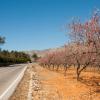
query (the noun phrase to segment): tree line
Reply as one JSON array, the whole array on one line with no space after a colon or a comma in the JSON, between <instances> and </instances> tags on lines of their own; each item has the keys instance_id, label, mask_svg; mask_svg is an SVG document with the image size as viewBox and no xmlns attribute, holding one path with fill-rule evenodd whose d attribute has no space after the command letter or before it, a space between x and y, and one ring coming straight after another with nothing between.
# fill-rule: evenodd
<instances>
[{"instance_id":1,"label":"tree line","mask_svg":"<svg viewBox=\"0 0 100 100\"><path fill-rule=\"evenodd\" d=\"M23 52L14 51L2 50L0 48L0 66L3 66L12 64L25 63L26 62L31 61L29 55L28 55ZM0 45L4 44L5 42L5 37L0 36Z\"/></svg>"},{"instance_id":2,"label":"tree line","mask_svg":"<svg viewBox=\"0 0 100 100\"><path fill-rule=\"evenodd\" d=\"M24 63L30 61L31 61L29 56L23 52L13 51L4 50L0 50L0 66L5 65L13 64Z\"/></svg>"},{"instance_id":3,"label":"tree line","mask_svg":"<svg viewBox=\"0 0 100 100\"><path fill-rule=\"evenodd\" d=\"M65 45L63 49L58 51L59 50L57 50L53 52L48 52L45 56L40 59L39 60L40 65L44 66L42 67L54 68L52 69L56 68L56 70L58 70L60 69L58 68L63 66L65 73L65 75L68 68L68 67L75 66L77 76L77 80L81 79L80 78L80 75L82 71L86 69L87 67L91 67L91 66L100 68L100 12L97 10L95 10L92 15L90 19L84 23L79 20L78 18L74 18L70 24L69 23L68 27L70 31L68 34L70 38L70 43L66 45Z\"/></svg>"}]
</instances>

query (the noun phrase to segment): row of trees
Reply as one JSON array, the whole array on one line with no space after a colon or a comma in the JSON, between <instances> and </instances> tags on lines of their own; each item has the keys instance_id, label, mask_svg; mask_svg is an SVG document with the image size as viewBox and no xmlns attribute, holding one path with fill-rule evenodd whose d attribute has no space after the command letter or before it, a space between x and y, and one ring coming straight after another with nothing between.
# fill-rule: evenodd
<instances>
[{"instance_id":1,"label":"row of trees","mask_svg":"<svg viewBox=\"0 0 100 100\"><path fill-rule=\"evenodd\" d=\"M57 67L57 71L62 64L64 66L65 74L66 72L68 67L73 66L77 67L76 68L77 78L78 81L81 73L81 72L89 66L100 67L100 14L98 10L95 10L92 17L88 21L84 23L80 22L80 20L76 19L73 20L69 25L70 32L68 33L70 37L71 41L71 43L67 45L65 45L63 49L59 51L55 50L57 51L50 53L46 54L43 58L42 57L39 61L41 65L45 66L47 65L50 69L51 65L53 69L56 65Z\"/></svg>"},{"instance_id":2,"label":"row of trees","mask_svg":"<svg viewBox=\"0 0 100 100\"><path fill-rule=\"evenodd\" d=\"M31 61L29 56L23 52L12 51L10 52L7 50L1 50L0 48L0 66L12 64L19 63L24 63L28 61ZM5 37L1 37L0 35L0 45L4 44L5 42Z\"/></svg>"},{"instance_id":3,"label":"row of trees","mask_svg":"<svg viewBox=\"0 0 100 100\"><path fill-rule=\"evenodd\" d=\"M4 51L0 50L0 66L5 65L13 64L18 63L24 63L30 61L30 57L26 54L23 52L12 51L10 52L7 50L2 50Z\"/></svg>"}]
</instances>

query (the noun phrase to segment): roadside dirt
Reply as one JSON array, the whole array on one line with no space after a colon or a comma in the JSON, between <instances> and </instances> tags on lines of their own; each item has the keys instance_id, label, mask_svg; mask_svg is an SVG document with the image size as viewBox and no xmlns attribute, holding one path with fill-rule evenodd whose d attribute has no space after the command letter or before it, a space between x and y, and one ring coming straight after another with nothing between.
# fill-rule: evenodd
<instances>
[{"instance_id":1,"label":"roadside dirt","mask_svg":"<svg viewBox=\"0 0 100 100\"><path fill-rule=\"evenodd\" d=\"M30 65L29 66L29 67L25 73L25 74L21 82L18 86L18 87L13 95L9 100L100 100L100 87L99 83L98 85L96 84L100 82L100 74L95 73L91 72L87 72L87 71L82 73L81 75L84 79L79 80L81 81L77 81L75 76L76 74L74 70L73 69L69 69L67 72L66 76L65 77L62 70L58 72L46 69L47 68L42 68L42 67L35 63Z\"/></svg>"},{"instance_id":2,"label":"roadside dirt","mask_svg":"<svg viewBox=\"0 0 100 100\"><path fill-rule=\"evenodd\" d=\"M98 87L94 81L92 82L91 80L91 82L87 79L98 79L95 77L99 77L98 81L100 82L100 78L100 74L95 73L95 74L90 72L86 72L82 73L82 76L87 78L86 79L79 81L76 80L75 73L74 71L70 69L67 73L67 76L65 76L61 73L63 72L57 72L51 71L47 69L41 67L37 64L32 65L35 66L36 73L38 74L38 78L40 82L40 89L36 91L33 91L33 100L100 100L100 87L99 85ZM89 77L86 77L87 76Z\"/></svg>"},{"instance_id":3,"label":"roadside dirt","mask_svg":"<svg viewBox=\"0 0 100 100\"><path fill-rule=\"evenodd\" d=\"M29 86L30 76L30 72L31 68L29 67L31 66L30 63L26 71L25 72L24 76L19 84L16 89L12 96L8 99L10 100L27 100L28 96Z\"/></svg>"}]
</instances>

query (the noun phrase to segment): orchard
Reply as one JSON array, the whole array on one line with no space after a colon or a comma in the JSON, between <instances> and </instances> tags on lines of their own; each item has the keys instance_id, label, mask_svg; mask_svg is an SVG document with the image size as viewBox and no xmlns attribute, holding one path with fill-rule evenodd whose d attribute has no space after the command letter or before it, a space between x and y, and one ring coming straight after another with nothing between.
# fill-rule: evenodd
<instances>
[{"instance_id":1,"label":"orchard","mask_svg":"<svg viewBox=\"0 0 100 100\"><path fill-rule=\"evenodd\" d=\"M38 60L41 66L46 67L46 68L58 71L60 67L63 67L64 73L64 75L67 75L66 70L67 72L67 69L73 66L75 66L74 67L76 71L77 77L77 81L78 79L79 81L81 72L85 70L89 67L100 68L100 12L97 10L95 10L92 15L90 19L87 21L83 23L78 19L77 18L72 21L68 26L69 26L70 32L68 34L70 38L71 42L63 47L64 48L60 50L56 50L53 52L48 52L45 56Z\"/></svg>"}]
</instances>

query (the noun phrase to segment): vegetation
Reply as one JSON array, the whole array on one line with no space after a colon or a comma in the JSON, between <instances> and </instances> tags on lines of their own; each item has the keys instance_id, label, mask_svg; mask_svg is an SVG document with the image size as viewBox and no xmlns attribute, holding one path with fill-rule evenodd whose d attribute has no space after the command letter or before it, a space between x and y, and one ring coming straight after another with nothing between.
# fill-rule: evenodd
<instances>
[{"instance_id":1,"label":"vegetation","mask_svg":"<svg viewBox=\"0 0 100 100\"><path fill-rule=\"evenodd\" d=\"M38 58L38 56L35 52L32 56L32 59L33 57L35 62Z\"/></svg>"},{"instance_id":2,"label":"vegetation","mask_svg":"<svg viewBox=\"0 0 100 100\"><path fill-rule=\"evenodd\" d=\"M0 48L0 66L12 64L23 63L28 62L26 61L30 61L30 57L26 54L23 52L12 51L10 52L7 50L3 50L3 52ZM0 35L0 44L4 44L5 42L5 37L1 37Z\"/></svg>"},{"instance_id":3,"label":"vegetation","mask_svg":"<svg viewBox=\"0 0 100 100\"><path fill-rule=\"evenodd\" d=\"M0 51L0 66L5 65L13 64L24 63L30 61L30 57L26 54L22 52L12 51L10 52L6 50L2 50L4 51Z\"/></svg>"},{"instance_id":4,"label":"vegetation","mask_svg":"<svg viewBox=\"0 0 100 100\"><path fill-rule=\"evenodd\" d=\"M53 70L56 66L56 70L59 70L59 67L62 66L64 67L65 74L66 74L67 68L73 66L75 66L77 76L77 80L81 79L80 78L80 75L82 71L86 69L87 67L91 66L100 68L100 13L98 11L94 11L94 13L92 17L86 22L85 23L81 23L80 20L76 19L75 19L70 23L69 27L70 31L69 34L71 41L71 43L67 45L65 45L64 49L59 51L56 50L55 52L49 53L45 55L45 56L40 59L39 58L39 63L44 67L53 68Z\"/></svg>"},{"instance_id":5,"label":"vegetation","mask_svg":"<svg viewBox=\"0 0 100 100\"><path fill-rule=\"evenodd\" d=\"M1 37L0 35L0 44L4 44L5 42L5 37Z\"/></svg>"}]
</instances>

